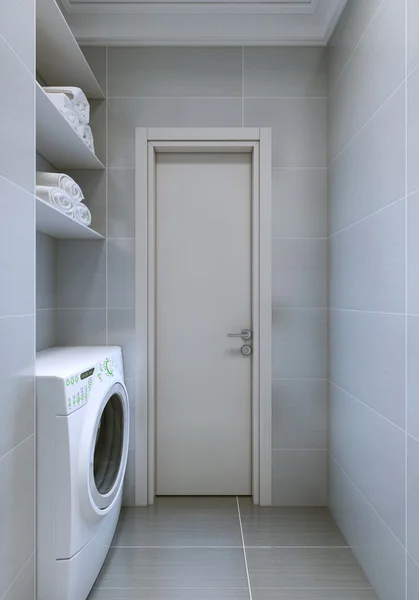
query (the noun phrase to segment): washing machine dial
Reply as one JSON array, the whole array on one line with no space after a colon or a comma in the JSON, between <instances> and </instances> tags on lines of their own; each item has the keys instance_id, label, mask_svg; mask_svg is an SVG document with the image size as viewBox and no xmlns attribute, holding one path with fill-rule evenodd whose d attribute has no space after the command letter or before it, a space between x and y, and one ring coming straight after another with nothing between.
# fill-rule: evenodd
<instances>
[{"instance_id":1,"label":"washing machine dial","mask_svg":"<svg viewBox=\"0 0 419 600\"><path fill-rule=\"evenodd\" d=\"M106 359L105 364L105 369L106 375L112 376L114 373L114 361L110 359Z\"/></svg>"}]
</instances>

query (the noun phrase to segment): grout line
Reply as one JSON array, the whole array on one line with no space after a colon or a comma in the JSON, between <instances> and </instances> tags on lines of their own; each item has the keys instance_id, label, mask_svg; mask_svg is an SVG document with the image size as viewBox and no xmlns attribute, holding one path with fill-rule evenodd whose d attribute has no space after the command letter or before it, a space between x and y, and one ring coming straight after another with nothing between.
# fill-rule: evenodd
<instances>
[{"instance_id":1,"label":"grout line","mask_svg":"<svg viewBox=\"0 0 419 600\"><path fill-rule=\"evenodd\" d=\"M363 131L367 126L375 117L379 112L393 97L405 84L405 82L403 79L397 86L389 95L378 107L363 124L351 138L337 153L331 160L332 165L340 156L352 143Z\"/></svg>"},{"instance_id":2,"label":"grout line","mask_svg":"<svg viewBox=\"0 0 419 600\"><path fill-rule=\"evenodd\" d=\"M244 127L244 46L242 46L241 49L241 126Z\"/></svg>"},{"instance_id":3,"label":"grout line","mask_svg":"<svg viewBox=\"0 0 419 600\"><path fill-rule=\"evenodd\" d=\"M405 433L405 430L383 415L349 392L345 389L338 385L332 380L330 380L331 385L343 392L348 396L374 413L378 416L383 419L403 433Z\"/></svg>"},{"instance_id":4,"label":"grout line","mask_svg":"<svg viewBox=\"0 0 419 600\"><path fill-rule=\"evenodd\" d=\"M24 317L34 317L36 311L33 313L18 314L4 315L0 316L0 320L4 320L8 319Z\"/></svg>"},{"instance_id":5,"label":"grout line","mask_svg":"<svg viewBox=\"0 0 419 600\"><path fill-rule=\"evenodd\" d=\"M33 437L35 441L35 431L28 436L17 444L3 455L1 456L0 457L0 462L5 458L12 453L18 448L24 444Z\"/></svg>"},{"instance_id":6,"label":"grout line","mask_svg":"<svg viewBox=\"0 0 419 600\"><path fill-rule=\"evenodd\" d=\"M108 345L108 45L105 48L105 131L106 135L105 144L105 305L106 309L105 314L105 337L106 345Z\"/></svg>"},{"instance_id":7,"label":"grout line","mask_svg":"<svg viewBox=\"0 0 419 600\"><path fill-rule=\"evenodd\" d=\"M326 241L330 238L326 237L282 237L272 236L271 240L290 241Z\"/></svg>"},{"instance_id":8,"label":"grout line","mask_svg":"<svg viewBox=\"0 0 419 600\"><path fill-rule=\"evenodd\" d=\"M363 310L359 309L341 308L329 307L329 311L344 312L354 313L369 314L387 315L403 317L405 313L401 312L391 312L385 311ZM419 316L417 315L410 315L413 316Z\"/></svg>"},{"instance_id":9,"label":"grout line","mask_svg":"<svg viewBox=\"0 0 419 600\"><path fill-rule=\"evenodd\" d=\"M19 61L25 69L32 79L36 81L35 64L34 67L34 71L32 72L19 55L4 36L0 33L0 39L3 40L6 45Z\"/></svg>"},{"instance_id":10,"label":"grout line","mask_svg":"<svg viewBox=\"0 0 419 600\"><path fill-rule=\"evenodd\" d=\"M185 545L186 546L178 545L143 545L145 546L137 545L112 545L109 547L116 549L174 549L178 550L202 549L243 549L243 546L230 546L226 545L220 546L215 545L209 546L203 546L197 545L193 546ZM310 546L304 545L258 545L260 546L252 545L247 545L245 549L283 549L287 550L304 549L323 549L328 550L349 549L352 547L348 545L314 545Z\"/></svg>"},{"instance_id":11,"label":"grout line","mask_svg":"<svg viewBox=\"0 0 419 600\"><path fill-rule=\"evenodd\" d=\"M340 234L370 218L384 211L400 202L404 201L407 197L404 195L397 199L382 207L376 211L365 216L342 228L331 234L330 234L329 238L333 238L335 236Z\"/></svg>"},{"instance_id":12,"label":"grout line","mask_svg":"<svg viewBox=\"0 0 419 600\"><path fill-rule=\"evenodd\" d=\"M248 567L247 559L246 550L243 531L241 516L238 496L236 496L236 501L237 505L240 528L243 547L244 558L246 570L247 578L249 593L250 600L253 600Z\"/></svg>"},{"instance_id":13,"label":"grout line","mask_svg":"<svg viewBox=\"0 0 419 600\"><path fill-rule=\"evenodd\" d=\"M381 0L379 4L359 39L340 71L335 81L329 90L328 97L332 92L337 83L340 79L347 66L351 60L354 54L365 37L371 25L374 21L378 12L383 4L383 0Z\"/></svg>"},{"instance_id":14,"label":"grout line","mask_svg":"<svg viewBox=\"0 0 419 600\"><path fill-rule=\"evenodd\" d=\"M273 100L298 100L302 99L307 100L326 100L329 96L244 96L243 91L243 84L242 86L242 94L235 96L160 96L109 96L109 100L129 100L134 99L139 100L146 99L155 100L159 99L170 100L182 99L183 100L187 99L198 100Z\"/></svg>"},{"instance_id":15,"label":"grout line","mask_svg":"<svg viewBox=\"0 0 419 600\"><path fill-rule=\"evenodd\" d=\"M407 199L408 193L408 41L407 37L408 19L408 1L404 0L405 32L405 39L405 137L404 141L405 145L405 209L404 215L405 219L405 269L404 273L405 281L405 286L404 290L405 296L405 338L404 342L405 376L405 401L404 405L405 411L405 437L404 441L405 449L405 534L405 600L408 600L408 572L407 555L408 533L408 437L407 433L408 427L408 203Z\"/></svg>"}]
</instances>

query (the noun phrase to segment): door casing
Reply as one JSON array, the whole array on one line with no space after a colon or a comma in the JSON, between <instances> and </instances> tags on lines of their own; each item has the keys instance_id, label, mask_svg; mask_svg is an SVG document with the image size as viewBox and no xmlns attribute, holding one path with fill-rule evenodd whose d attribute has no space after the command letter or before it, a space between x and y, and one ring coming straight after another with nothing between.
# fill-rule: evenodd
<instances>
[{"instance_id":1,"label":"door casing","mask_svg":"<svg viewBox=\"0 0 419 600\"><path fill-rule=\"evenodd\" d=\"M136 128L135 139L136 157L135 226L135 278L136 306L135 329L136 364L134 420L135 434L135 505L140 506L153 504L155 496L155 226L155 213L156 199L155 188L156 154L160 152L246 152L252 155L252 311L253 333L252 386L252 496L255 504L272 505L272 409L271 386L272 371L271 362L272 315L271 282L271 128Z\"/></svg>"}]
</instances>

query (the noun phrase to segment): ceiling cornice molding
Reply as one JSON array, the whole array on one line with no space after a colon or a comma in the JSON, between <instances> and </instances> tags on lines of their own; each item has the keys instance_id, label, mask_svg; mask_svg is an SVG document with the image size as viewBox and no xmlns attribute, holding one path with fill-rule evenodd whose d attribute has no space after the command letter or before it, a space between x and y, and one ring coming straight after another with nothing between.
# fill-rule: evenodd
<instances>
[{"instance_id":1,"label":"ceiling cornice molding","mask_svg":"<svg viewBox=\"0 0 419 600\"><path fill-rule=\"evenodd\" d=\"M65 11L66 17L77 39L84 45L134 46L139 45L215 45L259 45L263 46L284 45L313 45L317 46L326 45L332 34L346 4L347 0L312 0L310 11L287 11L279 10L279 4L234 2L220 4L196 2L137 5L115 4L100 5L91 3L83 4L82 10L71 5L69 0L59 0Z\"/></svg>"}]
</instances>

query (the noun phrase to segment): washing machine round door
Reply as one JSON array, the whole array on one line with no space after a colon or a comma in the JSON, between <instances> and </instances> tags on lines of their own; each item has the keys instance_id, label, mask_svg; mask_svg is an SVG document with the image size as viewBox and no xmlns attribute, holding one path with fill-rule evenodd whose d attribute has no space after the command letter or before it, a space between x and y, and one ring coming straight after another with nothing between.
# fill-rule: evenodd
<instances>
[{"instance_id":1,"label":"washing machine round door","mask_svg":"<svg viewBox=\"0 0 419 600\"><path fill-rule=\"evenodd\" d=\"M97 509L104 510L112 504L123 484L127 460L129 437L129 404L126 389L121 383L114 383L104 397L97 415L94 426L91 445L89 483L91 500Z\"/></svg>"}]
</instances>

